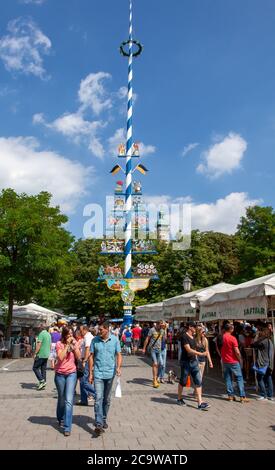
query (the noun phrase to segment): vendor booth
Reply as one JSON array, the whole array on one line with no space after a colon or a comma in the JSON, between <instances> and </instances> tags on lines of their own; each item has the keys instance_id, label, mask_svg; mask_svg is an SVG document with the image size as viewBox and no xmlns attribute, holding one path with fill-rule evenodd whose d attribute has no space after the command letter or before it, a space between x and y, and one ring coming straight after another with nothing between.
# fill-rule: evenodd
<instances>
[{"instance_id":1,"label":"vendor booth","mask_svg":"<svg viewBox=\"0 0 275 470\"><path fill-rule=\"evenodd\" d=\"M200 310L200 321L222 320L226 319L237 320L251 320L266 319L269 311L273 312L275 301L275 274L273 273L232 287L228 289L220 291L201 301Z\"/></svg>"},{"instance_id":2,"label":"vendor booth","mask_svg":"<svg viewBox=\"0 0 275 470\"><path fill-rule=\"evenodd\" d=\"M174 320L186 321L191 318L195 320L195 319L199 319L200 302L210 297L217 292L223 291L232 287L232 284L220 283L215 285L200 289L187 293L177 296L171 298L163 301L163 307L164 317L172 318Z\"/></svg>"},{"instance_id":3,"label":"vendor booth","mask_svg":"<svg viewBox=\"0 0 275 470\"><path fill-rule=\"evenodd\" d=\"M135 321L147 321L154 322L163 319L163 302L158 302L160 303L155 303L136 307Z\"/></svg>"}]
</instances>

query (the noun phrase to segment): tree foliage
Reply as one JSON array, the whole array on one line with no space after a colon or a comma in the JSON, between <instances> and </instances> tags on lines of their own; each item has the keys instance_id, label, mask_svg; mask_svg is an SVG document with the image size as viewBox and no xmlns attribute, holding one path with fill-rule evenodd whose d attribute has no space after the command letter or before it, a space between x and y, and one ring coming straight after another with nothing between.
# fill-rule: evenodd
<instances>
[{"instance_id":1,"label":"tree foliage","mask_svg":"<svg viewBox=\"0 0 275 470\"><path fill-rule=\"evenodd\" d=\"M63 224L67 222L67 217L60 213L59 207L50 207L51 195L45 191L35 196L29 196L25 194L17 194L12 188L1 191L0 198L0 273L1 297L8 298L9 309L8 322L8 333L10 329L14 301L21 302L26 302L33 300L33 296L49 289L53 292L59 288L61 279L65 279L72 261L70 250L73 239L70 233L64 229Z\"/></svg>"},{"instance_id":2,"label":"tree foliage","mask_svg":"<svg viewBox=\"0 0 275 470\"><path fill-rule=\"evenodd\" d=\"M243 281L275 272L275 213L272 207L265 207L255 206L247 209L245 217L242 217L236 233L238 249L238 254L240 261L240 272L238 280Z\"/></svg>"}]
</instances>

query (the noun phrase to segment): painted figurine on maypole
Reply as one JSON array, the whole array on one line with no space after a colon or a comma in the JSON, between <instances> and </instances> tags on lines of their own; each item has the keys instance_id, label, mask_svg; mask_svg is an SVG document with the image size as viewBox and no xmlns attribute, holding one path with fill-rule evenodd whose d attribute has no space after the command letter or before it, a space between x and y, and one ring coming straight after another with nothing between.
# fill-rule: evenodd
<instances>
[{"instance_id":1,"label":"painted figurine on maypole","mask_svg":"<svg viewBox=\"0 0 275 470\"><path fill-rule=\"evenodd\" d=\"M116 181L114 209L109 221L113 228L113 239L102 241L102 254L125 254L124 273L124 278L120 266L101 266L99 270L99 280L104 280L110 290L121 291L121 296L124 303L124 316L123 323L127 325L132 324L132 305L135 295L135 291L142 290L148 287L150 279L158 279L156 268L152 263L140 263L136 268L132 269L132 254L141 254L156 253L152 242L148 240L149 232L148 214L141 197L142 193L142 187L140 181L132 181L132 174L137 171L144 175L149 171L140 162L132 170L132 158L140 158L140 149L138 143L133 142L133 127L132 123L133 109L133 58L137 57L142 53L143 47L139 41L133 39L132 12L132 0L130 0L130 16L129 39L121 43L120 52L123 56L128 58L128 94L127 117L127 137L126 144L120 143L118 150L118 158L126 158L125 170L118 164L113 167L110 173L114 175L121 171L125 174L125 191L123 180ZM142 240L136 239L136 232L138 232L138 238L142 233Z\"/></svg>"}]
</instances>

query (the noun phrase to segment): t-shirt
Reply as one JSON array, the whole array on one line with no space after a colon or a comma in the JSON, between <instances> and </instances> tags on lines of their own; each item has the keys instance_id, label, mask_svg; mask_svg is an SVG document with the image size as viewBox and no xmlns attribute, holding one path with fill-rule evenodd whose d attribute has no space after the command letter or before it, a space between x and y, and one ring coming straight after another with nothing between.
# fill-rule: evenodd
<instances>
[{"instance_id":1,"label":"t-shirt","mask_svg":"<svg viewBox=\"0 0 275 470\"><path fill-rule=\"evenodd\" d=\"M132 330L133 339L135 340L139 340L141 337L141 333L142 329L139 327L134 327Z\"/></svg>"},{"instance_id":2,"label":"t-shirt","mask_svg":"<svg viewBox=\"0 0 275 470\"><path fill-rule=\"evenodd\" d=\"M85 349L87 346L90 350L90 346L92 341L94 337L90 332L87 332L84 337L83 340L81 354L82 358L86 357L85 356Z\"/></svg>"},{"instance_id":3,"label":"t-shirt","mask_svg":"<svg viewBox=\"0 0 275 470\"><path fill-rule=\"evenodd\" d=\"M181 339L181 348L182 352L181 357L181 361L189 361L196 360L197 356L195 354L187 352L184 346L188 344L189 344L191 349L196 350L196 343L195 339L190 337L187 333L183 333Z\"/></svg>"},{"instance_id":4,"label":"t-shirt","mask_svg":"<svg viewBox=\"0 0 275 470\"><path fill-rule=\"evenodd\" d=\"M68 352L65 357L61 362L57 355L58 360L55 369L56 372L65 375L67 375L76 371L76 369L75 356L73 352ZM56 352L64 350L65 346L65 344L60 341L56 343Z\"/></svg>"},{"instance_id":5,"label":"t-shirt","mask_svg":"<svg viewBox=\"0 0 275 470\"><path fill-rule=\"evenodd\" d=\"M225 363L237 363L239 362L235 353L234 348L238 348L238 343L236 338L229 333L224 333L223 338L223 344L221 349L221 353L222 361Z\"/></svg>"},{"instance_id":6,"label":"t-shirt","mask_svg":"<svg viewBox=\"0 0 275 470\"><path fill-rule=\"evenodd\" d=\"M161 350L162 342L162 338L165 334L165 330L163 329L157 330L153 327L154 328L151 328L148 334L148 336L150 339L148 347L153 350Z\"/></svg>"},{"instance_id":7,"label":"t-shirt","mask_svg":"<svg viewBox=\"0 0 275 470\"><path fill-rule=\"evenodd\" d=\"M48 359L49 355L50 355L51 343L51 335L46 330L42 330L38 336L37 341L41 343L41 346L39 351L37 355L39 358Z\"/></svg>"},{"instance_id":8,"label":"t-shirt","mask_svg":"<svg viewBox=\"0 0 275 470\"><path fill-rule=\"evenodd\" d=\"M131 342L132 338L132 332L128 330L129 331L125 331L125 339L126 341L124 342Z\"/></svg>"}]
</instances>

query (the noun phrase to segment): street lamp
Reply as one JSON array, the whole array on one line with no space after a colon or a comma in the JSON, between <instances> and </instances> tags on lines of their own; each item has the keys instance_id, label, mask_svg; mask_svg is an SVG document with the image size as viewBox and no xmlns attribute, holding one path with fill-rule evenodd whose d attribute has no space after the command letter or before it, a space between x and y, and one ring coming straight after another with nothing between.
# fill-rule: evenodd
<instances>
[{"instance_id":1,"label":"street lamp","mask_svg":"<svg viewBox=\"0 0 275 470\"><path fill-rule=\"evenodd\" d=\"M191 289L192 284L191 280L188 275L188 274L187 272L183 281L183 286L184 292L188 292L192 290Z\"/></svg>"}]
</instances>

